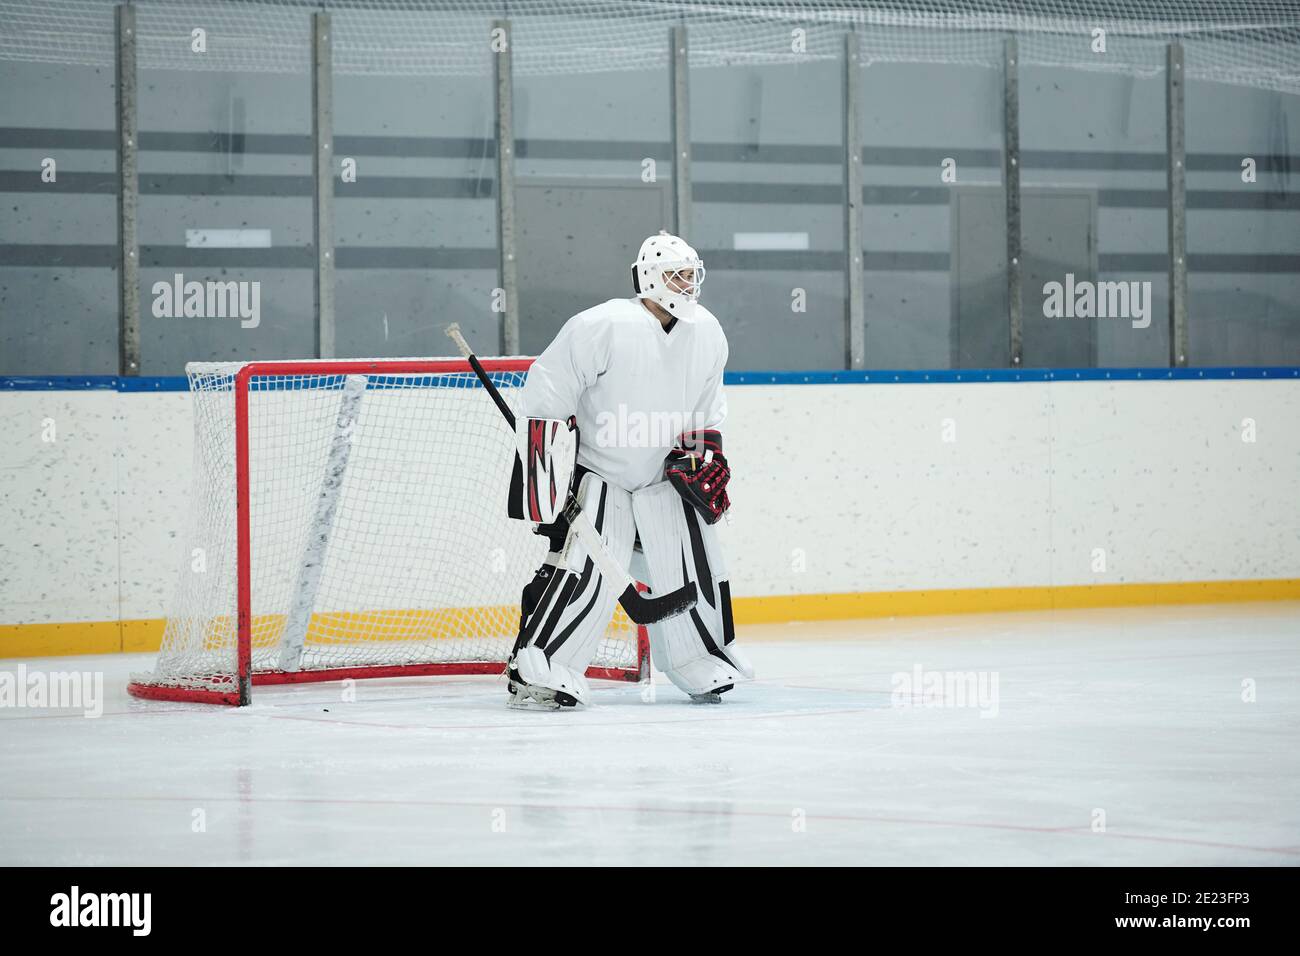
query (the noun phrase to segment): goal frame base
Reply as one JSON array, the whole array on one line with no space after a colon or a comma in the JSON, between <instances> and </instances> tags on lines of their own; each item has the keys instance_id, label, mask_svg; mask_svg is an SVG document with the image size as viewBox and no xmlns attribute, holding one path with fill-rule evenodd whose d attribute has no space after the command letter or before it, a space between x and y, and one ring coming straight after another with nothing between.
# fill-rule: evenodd
<instances>
[{"instance_id":1,"label":"goal frame base","mask_svg":"<svg viewBox=\"0 0 1300 956\"><path fill-rule=\"evenodd\" d=\"M434 663L330 668L292 672L274 671L252 673L252 685L260 686L329 682L350 679L369 679L399 677L476 675L502 675L505 671L505 663L498 661ZM213 703L235 706L247 705L249 700L242 700L238 690L190 687L132 681L127 686L128 693L135 698L176 702ZM643 656L641 671L621 668L591 667L586 670L587 678L636 683L648 677L648 664Z\"/></svg>"}]
</instances>

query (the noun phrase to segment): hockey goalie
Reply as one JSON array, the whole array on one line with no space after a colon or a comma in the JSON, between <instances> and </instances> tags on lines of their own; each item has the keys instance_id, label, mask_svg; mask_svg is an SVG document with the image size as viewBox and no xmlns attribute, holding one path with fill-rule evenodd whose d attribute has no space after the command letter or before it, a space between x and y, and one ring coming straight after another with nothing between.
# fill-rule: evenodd
<instances>
[{"instance_id":1,"label":"hockey goalie","mask_svg":"<svg viewBox=\"0 0 1300 956\"><path fill-rule=\"evenodd\" d=\"M537 532L550 540L546 560L523 590L519 632L507 670L510 702L514 707L554 709L588 703L591 694L584 673L614 612L623 584L600 570L611 559L650 587L650 595L692 585L698 600L688 610L647 626L653 664L694 701L714 703L754 672L735 642L728 576L714 525L730 507L727 489L730 472L721 436L727 408L722 383L729 348L718 320L697 301L705 271L697 252L680 238L663 232L644 241L632 266L633 298L610 300L573 316L531 367L521 397L511 514L538 522ZM600 540L578 534L558 504L565 501L565 480ZM567 442L562 422L577 440Z\"/></svg>"}]
</instances>

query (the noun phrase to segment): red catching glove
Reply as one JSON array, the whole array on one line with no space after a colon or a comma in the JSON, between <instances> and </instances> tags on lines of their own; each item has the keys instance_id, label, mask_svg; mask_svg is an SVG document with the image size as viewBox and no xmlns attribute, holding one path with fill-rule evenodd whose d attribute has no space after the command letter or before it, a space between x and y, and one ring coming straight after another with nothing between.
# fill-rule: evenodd
<instances>
[{"instance_id":1,"label":"red catching glove","mask_svg":"<svg viewBox=\"0 0 1300 956\"><path fill-rule=\"evenodd\" d=\"M730 476L730 469L721 449L722 441L719 431L707 429L684 433L679 440L679 447L670 452L665 462L664 474L684 499L697 510L707 524L717 523L730 504L726 489Z\"/></svg>"}]
</instances>

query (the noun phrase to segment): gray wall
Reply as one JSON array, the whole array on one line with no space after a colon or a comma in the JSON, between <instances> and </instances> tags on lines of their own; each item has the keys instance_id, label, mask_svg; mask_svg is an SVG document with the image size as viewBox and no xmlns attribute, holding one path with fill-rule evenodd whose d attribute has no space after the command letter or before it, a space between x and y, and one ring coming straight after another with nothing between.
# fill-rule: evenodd
<instances>
[{"instance_id":1,"label":"gray wall","mask_svg":"<svg viewBox=\"0 0 1300 956\"><path fill-rule=\"evenodd\" d=\"M187 360L312 356L314 350L310 89L306 74L159 70L140 70L140 202L142 372L179 375ZM697 66L690 71L693 217L686 235L702 252L709 272L702 298L728 328L734 369L842 368L845 312L841 64L810 58L784 65ZM392 356L446 352L441 326L457 320L486 351L495 343L496 229L492 82L485 70L475 77L337 76L334 82L336 155L358 160L358 183L336 182L337 355ZM112 70L0 61L0 375L116 372L114 89ZM1002 279L996 258L956 281L952 186L940 180L941 161L956 159L959 185L1001 190L1002 76L985 66L873 63L860 70L866 351L869 368L942 368L964 363L952 346L962 295ZM521 319L524 350L539 350L561 313L630 289L613 267L652 229L672 180L668 75L663 70L516 77L517 179L539 196L521 230ZM1189 316L1192 365L1300 364L1300 151L1290 131L1300 129L1300 96L1194 81L1187 85ZM1103 72L1025 67L1020 74L1024 186L1096 193L1095 247L1099 279L1151 281L1155 300L1151 328L1098 320L1091 332L1100 366L1168 364L1163 75L1135 78ZM262 282L262 325L242 330L235 320L154 318L151 285L178 272L188 279L254 279ZM272 249L186 249L186 228L270 228ZM806 233L807 251L736 250L736 233ZM610 186L658 191L619 217L591 191ZM58 160L58 183L40 183L39 163L46 155ZM1042 290L1025 285L1024 313L1041 315ZM1241 183L1240 159L1258 160L1257 183ZM530 26L516 25L516 48L530 42ZM1006 232L992 229L986 242L1004 249ZM647 159L655 162L655 182L642 180ZM807 311L790 307L800 289ZM304 50L310 18L302 12Z\"/></svg>"}]
</instances>

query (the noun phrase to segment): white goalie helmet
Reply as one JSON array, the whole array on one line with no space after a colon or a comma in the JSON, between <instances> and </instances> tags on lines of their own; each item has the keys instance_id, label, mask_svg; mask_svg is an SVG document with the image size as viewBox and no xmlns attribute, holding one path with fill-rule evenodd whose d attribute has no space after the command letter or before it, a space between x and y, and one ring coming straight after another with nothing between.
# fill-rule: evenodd
<instances>
[{"instance_id":1,"label":"white goalie helmet","mask_svg":"<svg viewBox=\"0 0 1300 956\"><path fill-rule=\"evenodd\" d=\"M681 238L661 230L659 234L648 238L642 243L636 260L632 266L633 284L638 298L653 301L674 316L685 322L693 322L695 318L695 307L705 274L703 263L697 252Z\"/></svg>"}]
</instances>

